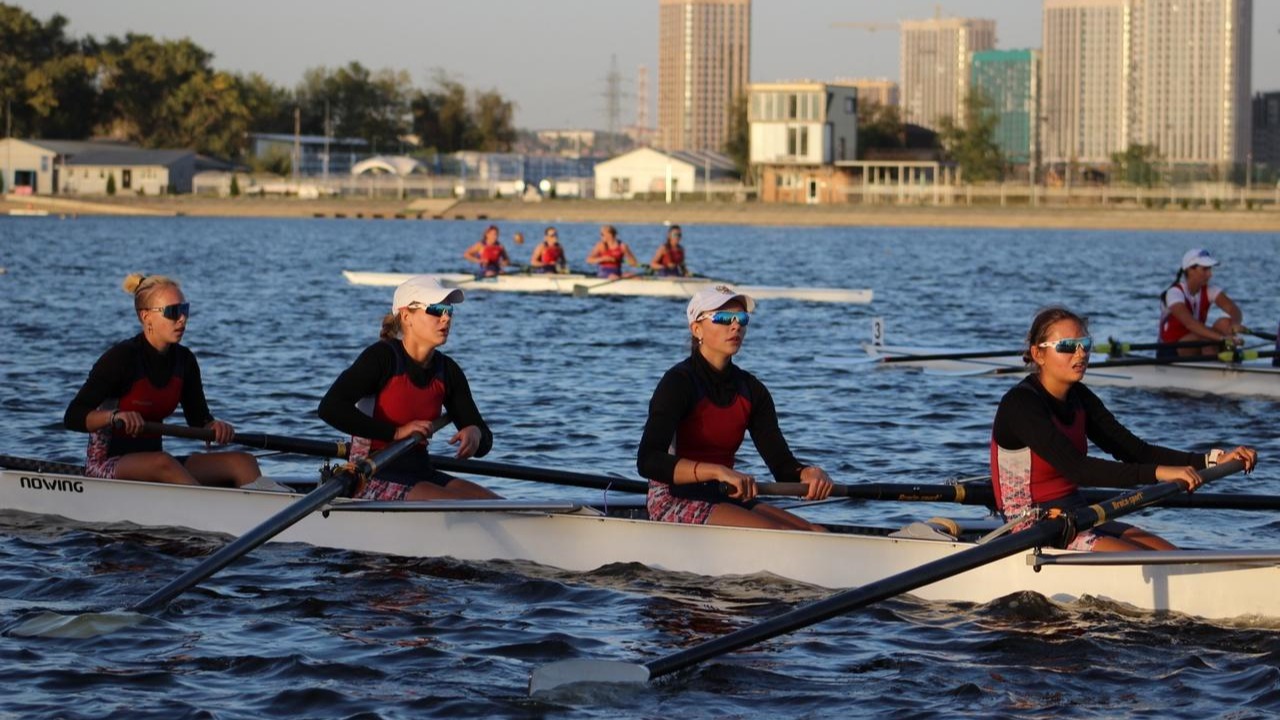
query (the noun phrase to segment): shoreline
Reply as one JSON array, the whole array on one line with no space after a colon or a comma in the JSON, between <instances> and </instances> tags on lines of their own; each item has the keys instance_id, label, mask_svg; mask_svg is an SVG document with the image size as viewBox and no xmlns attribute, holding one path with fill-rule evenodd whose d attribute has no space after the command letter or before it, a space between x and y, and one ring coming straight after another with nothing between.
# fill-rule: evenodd
<instances>
[{"instance_id":1,"label":"shoreline","mask_svg":"<svg viewBox=\"0 0 1280 720\"><path fill-rule=\"evenodd\" d=\"M538 202L507 200L450 202L432 201L431 210L422 210L413 200L341 198L337 199L168 197L96 198L89 200L33 196L6 196L8 209L29 206L49 210L51 215L121 215L270 218L329 218L407 220L482 220L549 224L570 222L622 224L709 224L815 227L918 227L1257 232L1280 233L1280 210L1100 208L1092 205L1038 207L805 205L685 201L671 204L649 201L553 200Z\"/></svg>"}]
</instances>

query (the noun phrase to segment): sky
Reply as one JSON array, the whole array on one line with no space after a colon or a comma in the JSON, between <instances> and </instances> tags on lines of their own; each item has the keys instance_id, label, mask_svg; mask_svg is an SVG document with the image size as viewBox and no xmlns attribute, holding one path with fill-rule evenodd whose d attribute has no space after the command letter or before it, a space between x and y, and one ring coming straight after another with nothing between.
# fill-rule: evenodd
<instances>
[{"instance_id":1,"label":"sky","mask_svg":"<svg viewBox=\"0 0 1280 720\"><path fill-rule=\"evenodd\" d=\"M43 20L57 12L68 18L70 34L103 37L131 32L171 39L188 37L213 55L217 69L259 73L276 83L292 89L308 67L338 67L354 60L373 69L407 70L418 87L428 88L439 69L473 89L495 89L516 104L516 126L530 128L607 128L606 84L613 58L622 77L622 125L632 124L636 114L634 79L639 65L648 66L650 125L656 123L658 0L261 0L259 0L7 0ZM751 80L759 82L799 79L827 80L844 77L882 77L898 80L898 32L831 27L836 22L894 23L899 20L932 17L938 7L945 16L992 18L997 21L997 47L1004 49L1040 47L1041 2L1037 0L892 0L753 0ZM1254 0L1253 90L1280 90L1280 0Z\"/></svg>"}]
</instances>

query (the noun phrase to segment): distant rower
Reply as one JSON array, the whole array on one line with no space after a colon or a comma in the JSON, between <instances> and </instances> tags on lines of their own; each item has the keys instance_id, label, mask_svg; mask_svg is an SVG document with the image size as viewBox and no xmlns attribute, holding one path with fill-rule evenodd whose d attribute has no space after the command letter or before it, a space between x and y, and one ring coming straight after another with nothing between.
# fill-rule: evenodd
<instances>
[{"instance_id":1,"label":"distant rower","mask_svg":"<svg viewBox=\"0 0 1280 720\"><path fill-rule=\"evenodd\" d=\"M597 276L604 278L616 278L622 276L622 265L624 261L635 268L639 266L638 260L628 246L617 238L617 231L612 225L606 225L601 228L600 239L586 259L586 263L597 265Z\"/></svg>"},{"instance_id":2,"label":"distant rower","mask_svg":"<svg viewBox=\"0 0 1280 720\"><path fill-rule=\"evenodd\" d=\"M530 260L530 266L535 273L568 273L567 259L563 247L558 241L558 233L555 227L548 227L544 232L544 239L533 251Z\"/></svg>"},{"instance_id":3,"label":"distant rower","mask_svg":"<svg viewBox=\"0 0 1280 720\"><path fill-rule=\"evenodd\" d=\"M468 261L479 265L479 274L485 277L494 277L501 273L502 269L511 263L505 249L500 243L498 227L491 225L485 231L482 240L474 244L464 253L463 258Z\"/></svg>"},{"instance_id":4,"label":"distant rower","mask_svg":"<svg viewBox=\"0 0 1280 720\"><path fill-rule=\"evenodd\" d=\"M1207 249L1197 248L1185 252L1175 281L1161 295L1160 343L1202 340L1232 340L1246 329L1242 324L1243 313L1221 288L1210 284L1214 267L1218 262ZM1222 347L1208 346L1203 348L1177 348L1176 355L1213 355L1221 351ZM1211 326L1206 324L1211 305L1217 305L1228 316L1218 318ZM1158 356L1173 356L1175 351L1171 349L1158 352Z\"/></svg>"},{"instance_id":5,"label":"distant rower","mask_svg":"<svg viewBox=\"0 0 1280 720\"><path fill-rule=\"evenodd\" d=\"M650 266L658 276L686 276L690 274L686 266L684 249L681 245L682 231L679 225L672 225L668 230L666 240L657 250L651 261Z\"/></svg>"}]
</instances>

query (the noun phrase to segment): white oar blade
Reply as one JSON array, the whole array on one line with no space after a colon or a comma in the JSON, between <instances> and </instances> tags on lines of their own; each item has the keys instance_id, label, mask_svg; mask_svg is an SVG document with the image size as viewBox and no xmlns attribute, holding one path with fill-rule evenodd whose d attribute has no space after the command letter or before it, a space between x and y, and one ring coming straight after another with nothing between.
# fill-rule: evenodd
<instances>
[{"instance_id":1,"label":"white oar blade","mask_svg":"<svg viewBox=\"0 0 1280 720\"><path fill-rule=\"evenodd\" d=\"M551 691L561 687L577 683L643 684L649 680L649 669L642 665L618 661L574 660L565 660L538 667L531 675L529 689L530 696Z\"/></svg>"},{"instance_id":2,"label":"white oar blade","mask_svg":"<svg viewBox=\"0 0 1280 720\"><path fill-rule=\"evenodd\" d=\"M140 624L151 619L148 615L130 612L88 613L76 615L63 615L52 612L42 612L29 618L18 625L8 630L7 634L24 637L44 637L78 639L88 639Z\"/></svg>"}]
</instances>

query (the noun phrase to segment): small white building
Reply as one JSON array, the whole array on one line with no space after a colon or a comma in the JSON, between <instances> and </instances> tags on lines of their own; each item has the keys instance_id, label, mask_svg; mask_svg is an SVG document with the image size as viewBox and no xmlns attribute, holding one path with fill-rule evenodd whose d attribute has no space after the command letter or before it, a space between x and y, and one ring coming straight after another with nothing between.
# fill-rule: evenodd
<instances>
[{"instance_id":1,"label":"small white building","mask_svg":"<svg viewBox=\"0 0 1280 720\"><path fill-rule=\"evenodd\" d=\"M132 149L128 150L90 152L77 154L66 162L66 171L61 192L82 195L107 194L109 179L114 178L115 192L154 195L170 193L191 194L196 167L196 153L188 150L153 150Z\"/></svg>"},{"instance_id":2,"label":"small white building","mask_svg":"<svg viewBox=\"0 0 1280 720\"><path fill-rule=\"evenodd\" d=\"M640 148L595 165L595 198L600 199L632 199L638 195L665 195L669 182L673 196L694 192L699 183L715 182L729 177L735 170L732 160L723 154L709 151L684 151L665 153L649 148Z\"/></svg>"},{"instance_id":3,"label":"small white building","mask_svg":"<svg viewBox=\"0 0 1280 720\"><path fill-rule=\"evenodd\" d=\"M5 138L0 141L0 177L3 181L4 192L9 193L47 195L63 192L68 169L66 165L70 159L84 153L99 152L110 152L137 149L131 145L107 141L84 141Z\"/></svg>"},{"instance_id":4,"label":"small white building","mask_svg":"<svg viewBox=\"0 0 1280 720\"><path fill-rule=\"evenodd\" d=\"M843 201L851 180L851 172L836 165L857 159L858 90L852 83L803 82L755 83L749 87L750 164L759 180L759 196L763 202L801 202L811 204Z\"/></svg>"}]
</instances>

